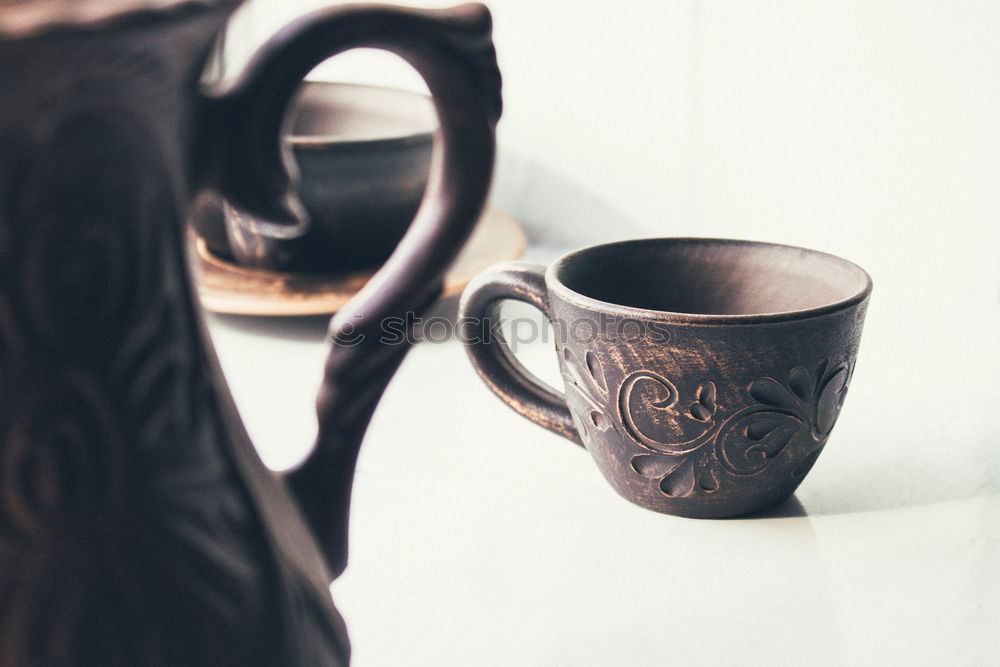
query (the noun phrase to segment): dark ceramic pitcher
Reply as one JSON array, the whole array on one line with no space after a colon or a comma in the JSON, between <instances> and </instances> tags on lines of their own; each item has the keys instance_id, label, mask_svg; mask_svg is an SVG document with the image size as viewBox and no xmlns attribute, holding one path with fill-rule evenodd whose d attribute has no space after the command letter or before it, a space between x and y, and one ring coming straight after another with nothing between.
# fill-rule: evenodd
<instances>
[{"instance_id":1,"label":"dark ceramic pitcher","mask_svg":"<svg viewBox=\"0 0 1000 667\"><path fill-rule=\"evenodd\" d=\"M464 243L485 198L491 174L500 85L487 10L478 4L431 12L372 5L343 6L315 13L290 24L264 46L235 85L210 91L198 85L204 65L237 0L0 0L0 665L328 665L348 662L349 647L342 621L329 599L328 584L345 566L348 505L357 450L376 403L407 349L363 336L384 317L421 309L435 299L445 269ZM321 60L355 46L382 48L399 54L424 76L442 121L438 156L425 200L411 229L377 277L330 323L333 338L352 343L332 345L318 402L319 434L314 453L287 481L267 472L247 439L208 340L185 262L185 215L194 195L209 188L272 225L274 234L299 224L280 136L285 112L301 78Z\"/></svg>"}]
</instances>

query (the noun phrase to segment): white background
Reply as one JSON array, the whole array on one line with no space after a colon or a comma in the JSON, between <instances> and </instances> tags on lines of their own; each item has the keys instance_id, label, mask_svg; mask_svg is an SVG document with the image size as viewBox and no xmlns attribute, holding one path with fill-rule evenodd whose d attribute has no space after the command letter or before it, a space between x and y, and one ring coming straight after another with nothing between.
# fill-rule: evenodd
<instances>
[{"instance_id":1,"label":"white background","mask_svg":"<svg viewBox=\"0 0 1000 667\"><path fill-rule=\"evenodd\" d=\"M619 502L583 454L513 414L481 387L457 344L423 345L412 352L379 410L363 450L355 499L352 565L333 590L352 632L357 665L862 664L991 664L1000 656L1000 421L1000 261L1000 3L983 1L628 1L494 0L495 37L506 88L494 203L519 219L531 233L533 257L548 260L556 250L626 237L688 235L741 237L809 246L845 256L869 270L876 286L851 393L830 444L789 510L759 521L699 522L655 515ZM311 405L323 355L322 321L211 320L235 395L264 456L276 468L301 457L313 431ZM236 19L227 45L234 62L284 21L321 3L255 0ZM419 79L391 57L362 53L337 58L314 75L419 89ZM543 372L552 365L550 346L536 345L524 355Z\"/></svg>"}]
</instances>

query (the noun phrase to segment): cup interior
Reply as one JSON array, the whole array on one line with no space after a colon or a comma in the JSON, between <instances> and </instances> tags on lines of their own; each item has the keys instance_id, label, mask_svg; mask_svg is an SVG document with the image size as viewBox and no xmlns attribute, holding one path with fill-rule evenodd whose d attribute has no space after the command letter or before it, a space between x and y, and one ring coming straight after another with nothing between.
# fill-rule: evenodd
<instances>
[{"instance_id":1,"label":"cup interior","mask_svg":"<svg viewBox=\"0 0 1000 667\"><path fill-rule=\"evenodd\" d=\"M629 241L592 247L567 255L552 268L557 281L572 292L592 300L631 308L687 315L726 316L754 316L786 314L833 308L862 299L870 291L871 281L866 272L855 264L829 254L790 246L734 240L667 238Z\"/></svg>"}]
</instances>

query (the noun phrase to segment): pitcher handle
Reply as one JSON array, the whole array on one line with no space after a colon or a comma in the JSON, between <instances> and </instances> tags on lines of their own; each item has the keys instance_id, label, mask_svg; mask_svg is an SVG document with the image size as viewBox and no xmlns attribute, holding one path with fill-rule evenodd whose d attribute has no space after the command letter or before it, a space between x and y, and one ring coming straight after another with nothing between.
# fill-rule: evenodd
<instances>
[{"instance_id":1,"label":"pitcher handle","mask_svg":"<svg viewBox=\"0 0 1000 667\"><path fill-rule=\"evenodd\" d=\"M495 127L501 112L500 77L491 36L491 16L485 5L469 4L442 10L417 10L393 6L360 4L331 7L308 15L288 25L259 50L240 79L229 89L208 92L212 131L223 134L207 139L220 148L215 159L200 167L203 182L213 186L236 207L268 222L259 230L266 235L299 234L307 222L293 189L294 170L290 154L280 139L287 112L302 78L323 60L347 50L364 47L387 50L403 58L423 77L434 100L440 124L427 190L412 225L390 258L354 299L340 310L330 323L331 344L317 406L319 429L316 444L308 460L286 478L336 578L346 566L348 521L351 489L359 446L378 400L409 347L385 340L380 325L387 318L422 313L440 294L444 274L466 241L484 205L491 179L495 149Z\"/></svg>"}]
</instances>

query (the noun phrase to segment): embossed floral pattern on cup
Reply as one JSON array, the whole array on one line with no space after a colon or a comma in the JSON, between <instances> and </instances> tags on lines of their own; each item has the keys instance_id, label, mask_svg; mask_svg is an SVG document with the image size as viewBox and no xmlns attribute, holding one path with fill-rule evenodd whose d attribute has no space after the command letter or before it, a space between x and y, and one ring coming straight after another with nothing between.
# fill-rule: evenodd
<instances>
[{"instance_id":1,"label":"embossed floral pattern on cup","mask_svg":"<svg viewBox=\"0 0 1000 667\"><path fill-rule=\"evenodd\" d=\"M813 372L802 366L794 366L783 383L768 376L755 379L746 389L747 403L721 418L722 406L716 405L714 386L710 381L701 385L695 393L695 402L685 409L680 392L669 380L649 371L638 371L627 377L617 394L619 411L626 433L647 452L634 455L631 460L633 470L644 477L659 480L659 489L665 496L678 497L690 496L697 489L709 493L719 488L718 475L723 472L739 476L760 473L794 444L795 455L802 459L791 474L801 476L810 468L821 450L838 416L848 387L850 369L846 363L835 364L823 359Z\"/></svg>"}]
</instances>

